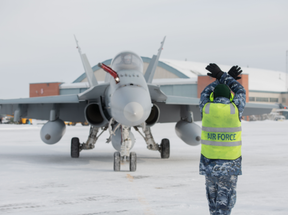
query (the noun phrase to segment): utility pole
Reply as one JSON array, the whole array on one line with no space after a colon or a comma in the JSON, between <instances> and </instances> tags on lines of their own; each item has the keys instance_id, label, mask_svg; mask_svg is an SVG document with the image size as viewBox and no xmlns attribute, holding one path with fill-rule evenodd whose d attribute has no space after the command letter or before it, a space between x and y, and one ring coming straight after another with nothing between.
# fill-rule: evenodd
<instances>
[{"instance_id":1,"label":"utility pole","mask_svg":"<svg viewBox=\"0 0 288 215\"><path fill-rule=\"evenodd\" d=\"M288 92L288 50L286 50L286 89Z\"/></svg>"},{"instance_id":2,"label":"utility pole","mask_svg":"<svg viewBox=\"0 0 288 215\"><path fill-rule=\"evenodd\" d=\"M286 90L288 93L288 50L286 50ZM283 94L285 95L285 99L283 100L286 102L282 102L286 105L288 104L288 97L287 96L288 94Z\"/></svg>"}]
</instances>

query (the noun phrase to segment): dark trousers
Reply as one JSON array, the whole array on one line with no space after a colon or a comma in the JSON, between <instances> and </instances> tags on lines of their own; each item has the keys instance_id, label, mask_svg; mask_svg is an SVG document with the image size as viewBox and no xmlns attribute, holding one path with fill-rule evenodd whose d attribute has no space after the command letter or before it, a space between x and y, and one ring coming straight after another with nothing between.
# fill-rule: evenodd
<instances>
[{"instance_id":1,"label":"dark trousers","mask_svg":"<svg viewBox=\"0 0 288 215\"><path fill-rule=\"evenodd\" d=\"M205 176L206 182L206 195L208 200L210 213L212 215L230 215L231 211L234 206L236 202L236 186L238 177L237 175L234 175L230 176Z\"/></svg>"}]
</instances>

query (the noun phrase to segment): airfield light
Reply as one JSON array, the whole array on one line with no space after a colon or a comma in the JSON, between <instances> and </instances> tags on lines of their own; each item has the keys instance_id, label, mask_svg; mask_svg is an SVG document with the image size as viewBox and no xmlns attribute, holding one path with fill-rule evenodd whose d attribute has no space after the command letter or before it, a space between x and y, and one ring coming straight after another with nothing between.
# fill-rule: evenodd
<instances>
[{"instance_id":1,"label":"airfield light","mask_svg":"<svg viewBox=\"0 0 288 215\"><path fill-rule=\"evenodd\" d=\"M105 71L109 73L114 79L117 85L120 81L120 79L116 71L113 70L113 69L106 65L102 63L98 63L98 66L104 70Z\"/></svg>"}]
</instances>

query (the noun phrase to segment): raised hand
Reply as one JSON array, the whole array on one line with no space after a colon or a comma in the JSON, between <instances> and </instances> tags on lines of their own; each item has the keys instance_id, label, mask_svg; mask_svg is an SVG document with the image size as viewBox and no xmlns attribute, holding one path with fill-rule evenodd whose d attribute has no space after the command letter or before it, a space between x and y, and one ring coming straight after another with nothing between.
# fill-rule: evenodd
<instances>
[{"instance_id":1,"label":"raised hand","mask_svg":"<svg viewBox=\"0 0 288 215\"><path fill-rule=\"evenodd\" d=\"M231 67L231 68L228 72L228 74L234 78L236 80L241 79L241 77L237 77L242 73L242 71L241 67L240 67L236 65L236 66Z\"/></svg>"},{"instance_id":2,"label":"raised hand","mask_svg":"<svg viewBox=\"0 0 288 215\"><path fill-rule=\"evenodd\" d=\"M220 79L221 77L224 72L219 68L217 64L213 63L211 63L206 67L206 71L207 70L212 73L207 73L207 75L217 79Z\"/></svg>"}]
</instances>

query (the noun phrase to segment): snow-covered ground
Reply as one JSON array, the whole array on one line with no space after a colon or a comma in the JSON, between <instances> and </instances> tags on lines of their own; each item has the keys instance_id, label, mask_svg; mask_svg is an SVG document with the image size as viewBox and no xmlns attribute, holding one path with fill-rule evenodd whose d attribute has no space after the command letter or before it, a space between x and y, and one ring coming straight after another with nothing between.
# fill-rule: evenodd
<instances>
[{"instance_id":1,"label":"snow-covered ground","mask_svg":"<svg viewBox=\"0 0 288 215\"><path fill-rule=\"evenodd\" d=\"M179 140L174 131L174 124L158 124L152 128L153 135L158 142L163 138L169 138L171 145L171 159L161 160L158 152L147 150L141 137L134 132L137 139L134 149L138 156L137 172L129 172L128 164L122 165L122 172L113 172L113 157L114 149L110 144L106 144L107 132L101 136L94 150L88 151L82 151L79 159L70 159L70 139L75 136L84 142L88 134L88 127L79 126L67 127L66 134L60 142L52 146L42 143L39 134L41 127L36 125L0 125L0 166L0 214L35 215L43 214L62 215L130 214L132 215L191 214L195 215L208 214L208 206L205 194L204 177L198 174L200 146L191 147ZM243 122L243 175L239 177L237 189L237 203L231 214L268 215L288 214L288 199L287 195L288 187L288 121L279 122L269 121L256 122Z\"/></svg>"}]
</instances>

